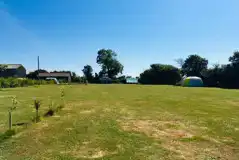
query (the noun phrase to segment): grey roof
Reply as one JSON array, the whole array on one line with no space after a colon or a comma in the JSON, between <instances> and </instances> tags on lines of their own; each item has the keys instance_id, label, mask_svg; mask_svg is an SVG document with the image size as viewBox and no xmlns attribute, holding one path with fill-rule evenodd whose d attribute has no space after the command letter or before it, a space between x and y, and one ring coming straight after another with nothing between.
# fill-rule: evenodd
<instances>
[{"instance_id":1,"label":"grey roof","mask_svg":"<svg viewBox=\"0 0 239 160\"><path fill-rule=\"evenodd\" d=\"M39 77L67 77L71 76L71 73L69 72L55 72L57 73L51 72L53 73L39 73Z\"/></svg>"},{"instance_id":2,"label":"grey roof","mask_svg":"<svg viewBox=\"0 0 239 160\"><path fill-rule=\"evenodd\" d=\"M2 64L0 65L5 65L7 69L18 69L19 67L23 67L23 65L21 64Z\"/></svg>"}]
</instances>

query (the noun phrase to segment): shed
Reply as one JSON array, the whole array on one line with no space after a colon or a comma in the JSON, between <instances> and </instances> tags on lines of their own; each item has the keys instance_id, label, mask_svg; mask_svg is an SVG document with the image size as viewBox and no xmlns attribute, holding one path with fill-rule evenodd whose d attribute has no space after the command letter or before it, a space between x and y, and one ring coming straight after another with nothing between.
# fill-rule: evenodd
<instances>
[{"instance_id":1,"label":"shed","mask_svg":"<svg viewBox=\"0 0 239 160\"><path fill-rule=\"evenodd\" d=\"M4 67L3 68L0 72L0 77L4 77L5 78L10 77L21 78L25 78L26 76L26 71L25 67L21 64L0 64L0 65Z\"/></svg>"}]
</instances>

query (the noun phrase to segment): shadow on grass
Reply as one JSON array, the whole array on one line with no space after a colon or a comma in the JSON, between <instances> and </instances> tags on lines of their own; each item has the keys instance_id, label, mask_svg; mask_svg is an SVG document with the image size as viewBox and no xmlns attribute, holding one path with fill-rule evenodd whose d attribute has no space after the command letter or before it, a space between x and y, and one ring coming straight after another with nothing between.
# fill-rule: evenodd
<instances>
[{"instance_id":1,"label":"shadow on grass","mask_svg":"<svg viewBox=\"0 0 239 160\"><path fill-rule=\"evenodd\" d=\"M28 126L30 124L26 122L19 122L11 125L14 126Z\"/></svg>"},{"instance_id":2,"label":"shadow on grass","mask_svg":"<svg viewBox=\"0 0 239 160\"><path fill-rule=\"evenodd\" d=\"M10 138L17 133L16 132L15 130L8 130L5 132L0 134L0 143L1 143Z\"/></svg>"}]
</instances>

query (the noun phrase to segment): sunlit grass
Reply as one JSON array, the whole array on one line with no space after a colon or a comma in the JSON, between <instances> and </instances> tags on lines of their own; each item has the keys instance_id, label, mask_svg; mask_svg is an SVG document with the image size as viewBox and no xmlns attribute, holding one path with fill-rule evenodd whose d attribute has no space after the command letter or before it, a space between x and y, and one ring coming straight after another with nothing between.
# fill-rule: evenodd
<instances>
[{"instance_id":1,"label":"sunlit grass","mask_svg":"<svg viewBox=\"0 0 239 160\"><path fill-rule=\"evenodd\" d=\"M16 135L0 141L0 158L13 160L22 159L67 159L71 160L98 159L111 159L115 160L122 159L151 159L155 160L164 159L236 159L239 157L239 101L238 99L239 91L235 90L212 89L202 88L185 88L169 86L114 85L80 85L64 86L64 99L65 107L51 117L44 117L40 123L31 123L31 118L35 116L34 102L34 98L41 100L41 106L38 114L42 116L49 110L49 105L53 100L55 105L61 105L61 87L56 85L48 86L7 89L0 90L0 132L5 133L8 127L7 118L8 108L11 104L11 97L16 96L19 102L17 110L13 112L13 124L20 123L29 123L29 125L18 126L12 125L16 130Z\"/></svg>"}]
</instances>

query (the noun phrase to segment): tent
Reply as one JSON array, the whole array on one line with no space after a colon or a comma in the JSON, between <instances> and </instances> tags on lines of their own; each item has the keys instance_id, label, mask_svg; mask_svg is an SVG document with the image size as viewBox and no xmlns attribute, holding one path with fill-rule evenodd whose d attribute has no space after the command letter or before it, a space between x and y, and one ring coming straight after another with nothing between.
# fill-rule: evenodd
<instances>
[{"instance_id":1,"label":"tent","mask_svg":"<svg viewBox=\"0 0 239 160\"><path fill-rule=\"evenodd\" d=\"M138 79L136 78L126 78L126 83L129 84L138 84Z\"/></svg>"},{"instance_id":2,"label":"tent","mask_svg":"<svg viewBox=\"0 0 239 160\"><path fill-rule=\"evenodd\" d=\"M199 77L185 77L182 81L182 86L187 87L203 87L203 82L201 78Z\"/></svg>"}]
</instances>

